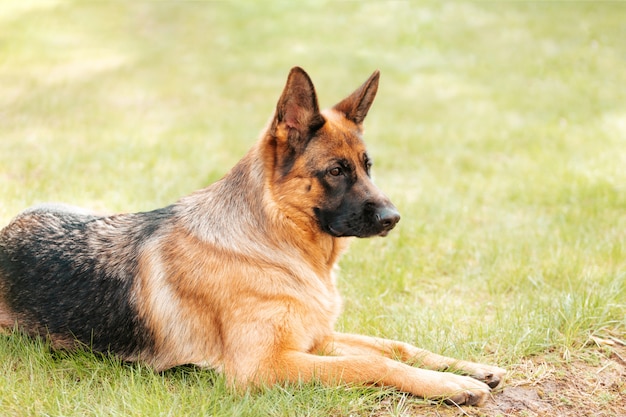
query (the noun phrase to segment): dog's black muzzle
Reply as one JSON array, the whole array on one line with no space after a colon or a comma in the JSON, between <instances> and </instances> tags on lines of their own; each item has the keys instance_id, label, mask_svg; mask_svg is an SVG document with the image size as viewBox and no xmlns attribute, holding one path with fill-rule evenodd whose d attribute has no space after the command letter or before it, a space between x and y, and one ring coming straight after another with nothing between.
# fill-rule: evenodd
<instances>
[{"instance_id":1,"label":"dog's black muzzle","mask_svg":"<svg viewBox=\"0 0 626 417\"><path fill-rule=\"evenodd\" d=\"M387 201L382 202L369 202L356 206L352 206L345 204L334 210L329 210L315 209L318 218L322 229L333 236L338 237L356 236L357 237L386 236L395 226L400 221L400 215L394 205Z\"/></svg>"}]
</instances>

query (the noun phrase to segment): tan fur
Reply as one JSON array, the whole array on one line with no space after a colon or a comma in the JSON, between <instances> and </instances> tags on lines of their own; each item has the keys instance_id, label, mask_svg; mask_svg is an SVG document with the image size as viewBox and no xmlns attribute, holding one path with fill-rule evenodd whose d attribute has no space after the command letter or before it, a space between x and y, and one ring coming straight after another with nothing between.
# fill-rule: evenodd
<instances>
[{"instance_id":1,"label":"tan fur","mask_svg":"<svg viewBox=\"0 0 626 417\"><path fill-rule=\"evenodd\" d=\"M0 297L0 332L4 329L9 329L16 324L16 318L4 301Z\"/></svg>"}]
</instances>

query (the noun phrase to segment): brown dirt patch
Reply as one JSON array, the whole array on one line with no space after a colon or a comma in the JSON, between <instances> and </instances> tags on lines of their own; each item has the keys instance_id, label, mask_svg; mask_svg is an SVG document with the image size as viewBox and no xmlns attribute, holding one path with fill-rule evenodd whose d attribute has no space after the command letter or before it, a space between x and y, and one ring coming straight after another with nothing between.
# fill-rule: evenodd
<instances>
[{"instance_id":1,"label":"brown dirt patch","mask_svg":"<svg viewBox=\"0 0 626 417\"><path fill-rule=\"evenodd\" d=\"M503 387L494 392L491 398L482 407L460 407L415 405L400 415L410 415L446 417L470 416L475 417L537 417L541 416L560 417L588 416L599 417L626 417L626 347L621 341L614 339L609 340L593 338L594 346L576 352L575 359L567 352L553 352L530 358L515 366L509 368L509 374Z\"/></svg>"},{"instance_id":2,"label":"brown dirt patch","mask_svg":"<svg viewBox=\"0 0 626 417\"><path fill-rule=\"evenodd\" d=\"M583 351L576 359L567 360L555 355L548 355L531 358L512 370L512 379L482 408L481 413L474 415L495 416L565 416L626 416L626 347L616 344Z\"/></svg>"}]
</instances>

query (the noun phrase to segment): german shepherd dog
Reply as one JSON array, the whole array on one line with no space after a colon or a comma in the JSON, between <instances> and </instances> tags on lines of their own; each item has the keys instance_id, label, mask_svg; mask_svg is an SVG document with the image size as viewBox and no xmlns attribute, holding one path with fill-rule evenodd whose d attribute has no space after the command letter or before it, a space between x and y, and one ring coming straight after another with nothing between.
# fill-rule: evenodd
<instances>
[{"instance_id":1,"label":"german shepherd dog","mask_svg":"<svg viewBox=\"0 0 626 417\"><path fill-rule=\"evenodd\" d=\"M64 205L40 205L22 212L0 232L0 326L47 338L55 349L88 346L95 351L110 352L127 361L142 361L158 371L186 363L219 370L233 387L242 388L281 383L316 380L326 384L375 384L392 387L424 398L443 399L458 404L480 404L499 383L506 372L501 368L443 357L402 342L337 332L333 329L342 305L335 283L335 265L352 237L386 236L401 218L393 204L373 183L370 177L371 160L362 141L363 123L378 89L378 70L353 93L332 108L320 112L314 85L304 69L292 68L271 121L250 151L219 181L166 207L149 212L105 216ZM454 369L457 373L440 371Z\"/></svg>"}]
</instances>

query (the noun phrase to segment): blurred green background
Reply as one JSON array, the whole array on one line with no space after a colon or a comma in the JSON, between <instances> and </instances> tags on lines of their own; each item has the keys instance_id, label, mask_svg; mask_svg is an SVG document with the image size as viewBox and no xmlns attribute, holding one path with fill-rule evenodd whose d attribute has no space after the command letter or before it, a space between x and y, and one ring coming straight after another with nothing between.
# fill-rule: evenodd
<instances>
[{"instance_id":1,"label":"blurred green background","mask_svg":"<svg viewBox=\"0 0 626 417\"><path fill-rule=\"evenodd\" d=\"M558 199L560 190L548 186L561 175L581 176L607 187L622 187L625 125L625 7L618 2L334 2L80 2L41 1L4 1L0 7L0 99L2 138L0 142L1 218L6 220L25 205L41 199L69 200L114 210L145 209L168 202L218 177L247 150L271 114L290 67L300 65L309 72L317 86L322 106L330 106L362 82L375 68L382 71L381 90L367 123L367 140L376 158L378 176L394 183L400 196L412 196L410 203L422 200L424 187L452 185L494 178L480 194L525 199L525 187L542 187L546 199Z\"/></svg>"}]
</instances>

